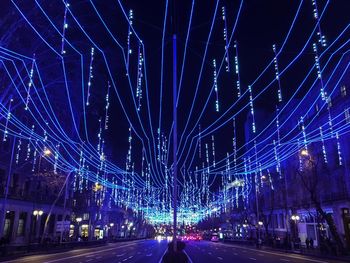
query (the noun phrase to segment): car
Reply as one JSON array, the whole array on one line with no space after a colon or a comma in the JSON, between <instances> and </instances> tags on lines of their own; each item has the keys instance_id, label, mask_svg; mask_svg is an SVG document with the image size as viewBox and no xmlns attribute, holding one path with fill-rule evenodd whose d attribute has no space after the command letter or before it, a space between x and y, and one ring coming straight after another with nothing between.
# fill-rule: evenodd
<instances>
[{"instance_id":1,"label":"car","mask_svg":"<svg viewBox=\"0 0 350 263\"><path fill-rule=\"evenodd\" d=\"M218 242L219 240L218 236L212 236L211 239L212 242Z\"/></svg>"},{"instance_id":2,"label":"car","mask_svg":"<svg viewBox=\"0 0 350 263\"><path fill-rule=\"evenodd\" d=\"M200 235L196 235L194 239L195 241L199 241L203 239L202 238Z\"/></svg>"}]
</instances>

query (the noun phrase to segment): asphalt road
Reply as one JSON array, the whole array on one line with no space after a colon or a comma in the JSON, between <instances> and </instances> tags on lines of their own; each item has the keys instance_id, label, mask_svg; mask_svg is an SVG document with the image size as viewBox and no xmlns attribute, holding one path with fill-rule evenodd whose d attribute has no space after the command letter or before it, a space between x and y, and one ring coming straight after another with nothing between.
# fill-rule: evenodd
<instances>
[{"instance_id":1,"label":"asphalt road","mask_svg":"<svg viewBox=\"0 0 350 263\"><path fill-rule=\"evenodd\" d=\"M167 241L158 242L151 239L146 241L135 241L126 243L116 243L105 245L107 246L80 249L54 254L27 256L4 262L19 263L66 263L92 263L96 262L113 263L134 263L138 262L145 263L160 263L163 255L166 251L167 245ZM257 262L266 263L283 263L287 262L296 263L339 263L340 261L307 257L299 255L268 251L251 248L230 245L226 244L203 241L197 242L193 241L186 244L185 252L189 256L190 262L197 263L212 263L216 262L223 263L230 263L234 262L241 263L253 263Z\"/></svg>"},{"instance_id":2,"label":"asphalt road","mask_svg":"<svg viewBox=\"0 0 350 263\"><path fill-rule=\"evenodd\" d=\"M252 248L238 246L234 246L229 244L217 243L202 241L196 242L187 243L186 252L192 261L193 263L208 262L231 263L235 262L240 263L284 263L288 262L293 263L337 263L342 262L333 260L315 258L293 254L289 254L271 251L259 250Z\"/></svg>"},{"instance_id":3,"label":"asphalt road","mask_svg":"<svg viewBox=\"0 0 350 263\"><path fill-rule=\"evenodd\" d=\"M76 249L69 251L60 253L41 255L33 255L2 262L21 263L93 263L97 262L102 263L134 263L138 262L147 263L160 262L161 259L167 248L167 241L159 242L152 240L148 240L146 241L135 241L120 243L111 243L105 246L85 248L83 249Z\"/></svg>"}]
</instances>

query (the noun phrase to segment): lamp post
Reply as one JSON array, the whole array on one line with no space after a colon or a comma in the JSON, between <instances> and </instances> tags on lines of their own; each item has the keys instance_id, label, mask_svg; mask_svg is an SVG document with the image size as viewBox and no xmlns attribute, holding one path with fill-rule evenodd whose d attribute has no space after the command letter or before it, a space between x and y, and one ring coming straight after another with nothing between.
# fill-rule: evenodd
<instances>
[{"instance_id":1,"label":"lamp post","mask_svg":"<svg viewBox=\"0 0 350 263\"><path fill-rule=\"evenodd\" d=\"M258 235L257 244L257 248L260 248L262 243L260 232L260 228L263 226L263 222L262 221L258 221L257 228Z\"/></svg>"},{"instance_id":2,"label":"lamp post","mask_svg":"<svg viewBox=\"0 0 350 263\"><path fill-rule=\"evenodd\" d=\"M131 223L133 222L129 223L128 227L129 233L129 237L131 237L132 229L133 223Z\"/></svg>"},{"instance_id":3,"label":"lamp post","mask_svg":"<svg viewBox=\"0 0 350 263\"><path fill-rule=\"evenodd\" d=\"M297 230L297 223L300 219L301 218L297 215L293 215L292 214L291 219L294 223L295 231L295 237L296 239L298 235Z\"/></svg>"},{"instance_id":4,"label":"lamp post","mask_svg":"<svg viewBox=\"0 0 350 263\"><path fill-rule=\"evenodd\" d=\"M122 225L122 229L123 237L126 238L125 230L123 229L125 229L125 225Z\"/></svg>"},{"instance_id":5,"label":"lamp post","mask_svg":"<svg viewBox=\"0 0 350 263\"><path fill-rule=\"evenodd\" d=\"M51 150L45 147L44 148L43 153L40 155L38 167L38 173L40 173L41 163L42 157L47 157L51 155L52 154Z\"/></svg>"},{"instance_id":6,"label":"lamp post","mask_svg":"<svg viewBox=\"0 0 350 263\"><path fill-rule=\"evenodd\" d=\"M41 217L43 214L43 210L34 210L33 213L34 218L35 216L35 220L33 220L34 238L35 236L36 238L37 227L37 223L40 215ZM40 229L39 230L40 232Z\"/></svg>"},{"instance_id":7,"label":"lamp post","mask_svg":"<svg viewBox=\"0 0 350 263\"><path fill-rule=\"evenodd\" d=\"M109 232L111 237L113 238L113 229L114 223L110 223L109 225L110 231Z\"/></svg>"},{"instance_id":8,"label":"lamp post","mask_svg":"<svg viewBox=\"0 0 350 263\"><path fill-rule=\"evenodd\" d=\"M77 217L79 218L76 218L76 222L78 223L77 234L77 240L79 238L80 234L80 222L82 222L82 218L81 217Z\"/></svg>"}]
</instances>

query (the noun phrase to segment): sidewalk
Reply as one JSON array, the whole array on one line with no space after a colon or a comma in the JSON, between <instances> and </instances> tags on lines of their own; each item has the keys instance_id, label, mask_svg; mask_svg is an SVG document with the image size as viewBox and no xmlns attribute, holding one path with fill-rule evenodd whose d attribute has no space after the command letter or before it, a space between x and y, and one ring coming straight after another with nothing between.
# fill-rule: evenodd
<instances>
[{"instance_id":1,"label":"sidewalk","mask_svg":"<svg viewBox=\"0 0 350 263\"><path fill-rule=\"evenodd\" d=\"M275 248L268 246L263 245L259 248L256 248L255 243L249 242L243 242L239 241L237 242L230 240L226 240L222 243L229 244L230 244L242 247L247 247L254 248L257 250L262 250L269 251L286 253L295 254L313 257L317 258L328 259L350 262L350 255L341 256L337 256L330 254L321 253L318 248L310 249L305 249L305 248L290 250L292 249Z\"/></svg>"}]
</instances>

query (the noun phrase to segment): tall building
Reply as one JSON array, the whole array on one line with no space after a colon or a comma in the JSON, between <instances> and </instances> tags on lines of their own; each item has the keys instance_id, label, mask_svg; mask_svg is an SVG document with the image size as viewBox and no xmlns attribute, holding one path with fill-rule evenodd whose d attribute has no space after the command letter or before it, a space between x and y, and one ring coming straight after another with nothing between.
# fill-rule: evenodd
<instances>
[{"instance_id":1,"label":"tall building","mask_svg":"<svg viewBox=\"0 0 350 263\"><path fill-rule=\"evenodd\" d=\"M321 241L329 238L335 242L340 238L344 245L350 247L350 153L349 136L347 130L350 123L350 80L348 74L342 75L347 69L347 64L342 61L334 73L323 79L324 84L319 83L312 88L304 92L302 99L294 98L288 103L280 104L275 113L267 113L262 109L255 109L255 120L257 124L257 132L253 133L251 127L251 113L247 118L245 131L247 147L246 157L252 159L250 174L253 179L254 188L250 202L250 208L255 217L262 222L260 228L261 234L273 236L299 238L303 244L308 237L313 239L315 245L319 245ZM259 123L272 123L267 127L258 127Z\"/></svg>"}]
</instances>

